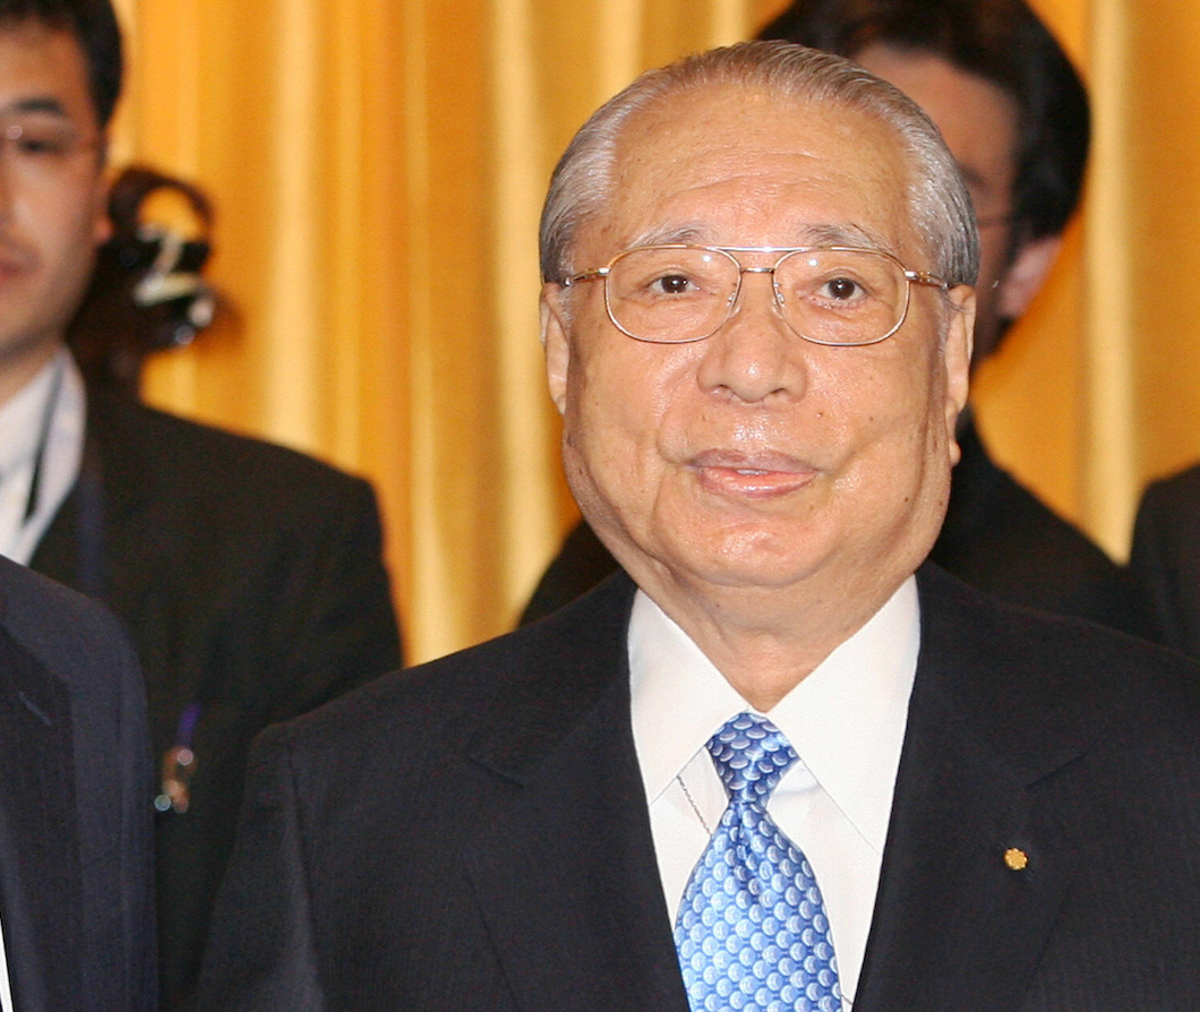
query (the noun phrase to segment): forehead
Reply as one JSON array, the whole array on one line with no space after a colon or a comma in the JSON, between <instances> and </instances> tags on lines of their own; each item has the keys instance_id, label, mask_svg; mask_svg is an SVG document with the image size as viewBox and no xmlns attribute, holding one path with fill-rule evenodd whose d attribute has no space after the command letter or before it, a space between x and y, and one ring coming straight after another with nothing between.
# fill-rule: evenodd
<instances>
[{"instance_id":1,"label":"forehead","mask_svg":"<svg viewBox=\"0 0 1200 1012\"><path fill-rule=\"evenodd\" d=\"M70 33L30 20L13 23L0 20L0 114L42 111L65 115L82 123L96 118L88 87L86 61L77 40Z\"/></svg>"},{"instance_id":2,"label":"forehead","mask_svg":"<svg viewBox=\"0 0 1200 1012\"><path fill-rule=\"evenodd\" d=\"M665 96L630 119L618 139L607 211L601 214L590 238L613 253L641 242L689 241L723 245L784 246L830 243L880 246L901 257L911 253L916 240L908 210L909 156L894 129L871 114L832 100L813 101L782 96L742 85L710 85Z\"/></svg>"}]
</instances>

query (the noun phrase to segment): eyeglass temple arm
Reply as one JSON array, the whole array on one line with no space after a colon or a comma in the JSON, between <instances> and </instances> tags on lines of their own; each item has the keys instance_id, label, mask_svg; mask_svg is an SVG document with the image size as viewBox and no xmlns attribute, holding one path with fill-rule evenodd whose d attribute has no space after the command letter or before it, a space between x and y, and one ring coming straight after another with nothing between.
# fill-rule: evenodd
<instances>
[{"instance_id":1,"label":"eyeglass temple arm","mask_svg":"<svg viewBox=\"0 0 1200 1012\"><path fill-rule=\"evenodd\" d=\"M570 287L575 284L585 281L594 280L607 277L610 272L610 268L606 266L590 271L584 272L566 277L561 283L565 287Z\"/></svg>"},{"instance_id":2,"label":"eyeglass temple arm","mask_svg":"<svg viewBox=\"0 0 1200 1012\"><path fill-rule=\"evenodd\" d=\"M911 282L937 287L945 291L951 287L945 280L929 272L904 269L904 276Z\"/></svg>"}]
</instances>

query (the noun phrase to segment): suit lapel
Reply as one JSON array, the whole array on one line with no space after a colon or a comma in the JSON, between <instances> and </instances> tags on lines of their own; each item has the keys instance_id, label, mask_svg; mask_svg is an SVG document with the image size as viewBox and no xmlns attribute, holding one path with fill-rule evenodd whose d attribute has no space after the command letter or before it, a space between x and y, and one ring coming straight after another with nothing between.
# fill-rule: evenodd
<instances>
[{"instance_id":1,"label":"suit lapel","mask_svg":"<svg viewBox=\"0 0 1200 1012\"><path fill-rule=\"evenodd\" d=\"M86 437L79 478L38 545L31 562L31 568L106 603L117 614L133 614L151 578L152 566L127 566L125 560L154 559L159 535L148 510L154 499L150 468L141 458L139 434L128 407L102 391L89 390Z\"/></svg>"},{"instance_id":2,"label":"suit lapel","mask_svg":"<svg viewBox=\"0 0 1200 1012\"><path fill-rule=\"evenodd\" d=\"M610 581L581 608L571 610L577 620L555 621L543 649L530 651L546 667L473 743L469 752L477 762L522 787L514 803L464 857L474 888L518 1007L525 1012L687 1011L668 913L661 889L644 792L632 738L625 631L633 587L623 575Z\"/></svg>"},{"instance_id":3,"label":"suit lapel","mask_svg":"<svg viewBox=\"0 0 1200 1012\"><path fill-rule=\"evenodd\" d=\"M1076 848L1047 805L1040 804L1034 784L1078 757L1084 748L1055 718L1062 704L1038 686L1041 673L1019 664L1007 671L988 629L988 613L943 574L926 570L921 573L922 643L871 931L855 1006L857 1012L898 1009L996 1011L1018 1008L1070 881Z\"/></svg>"},{"instance_id":4,"label":"suit lapel","mask_svg":"<svg viewBox=\"0 0 1200 1012\"><path fill-rule=\"evenodd\" d=\"M16 1006L21 1012L78 1008L84 986L78 974L82 927L74 768L69 700L65 688L0 625L0 799L0 919Z\"/></svg>"}]
</instances>

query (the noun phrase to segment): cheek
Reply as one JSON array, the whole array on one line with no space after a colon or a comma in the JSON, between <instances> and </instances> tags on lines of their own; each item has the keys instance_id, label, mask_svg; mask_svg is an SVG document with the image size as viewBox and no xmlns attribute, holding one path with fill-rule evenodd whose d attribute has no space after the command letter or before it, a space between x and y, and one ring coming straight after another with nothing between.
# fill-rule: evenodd
<instances>
[{"instance_id":1,"label":"cheek","mask_svg":"<svg viewBox=\"0 0 1200 1012\"><path fill-rule=\"evenodd\" d=\"M662 430L665 419L682 403L689 400L688 392L696 387L689 363L692 346L670 346L639 343L619 334L599 333L590 340L585 338L577 342L573 350L568 382L569 400L568 416L574 416L587 436L597 432L622 433L640 443L650 441Z\"/></svg>"},{"instance_id":2,"label":"cheek","mask_svg":"<svg viewBox=\"0 0 1200 1012\"><path fill-rule=\"evenodd\" d=\"M20 227L38 249L41 256L53 263L55 267L68 271L78 266L81 255L87 263L99 236L97 205L93 190L72 189L68 191L51 191L27 193L17 203L16 217Z\"/></svg>"},{"instance_id":3,"label":"cheek","mask_svg":"<svg viewBox=\"0 0 1200 1012\"><path fill-rule=\"evenodd\" d=\"M665 402L663 387L666 381L638 345L628 349L606 334L599 334L592 340L580 339L573 348L568 382L567 409L564 419L564 437L568 454L568 467L574 466L610 484L622 476L626 484L632 483L652 458L656 434L659 430Z\"/></svg>"},{"instance_id":4,"label":"cheek","mask_svg":"<svg viewBox=\"0 0 1200 1012\"><path fill-rule=\"evenodd\" d=\"M861 480L869 480L870 469L893 480L908 473L916 477L924 472L923 462L934 451L941 456L940 446L947 438L945 419L945 380L938 353L914 354L897 345L892 354L880 358L854 377L844 379L839 385L839 415L844 421L841 433L853 457L869 462Z\"/></svg>"}]
</instances>

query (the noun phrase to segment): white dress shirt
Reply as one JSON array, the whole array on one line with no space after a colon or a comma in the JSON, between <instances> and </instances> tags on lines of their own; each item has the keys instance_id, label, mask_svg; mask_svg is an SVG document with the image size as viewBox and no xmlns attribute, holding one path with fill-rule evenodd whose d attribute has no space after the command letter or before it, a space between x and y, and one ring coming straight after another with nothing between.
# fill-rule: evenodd
<instances>
[{"instance_id":1,"label":"white dress shirt","mask_svg":"<svg viewBox=\"0 0 1200 1012\"><path fill-rule=\"evenodd\" d=\"M38 544L78 477L84 444L86 399L82 377L69 353L64 347L19 391L0 409L0 554L22 564L28 564ZM32 482L40 458L41 470L35 511L27 518Z\"/></svg>"},{"instance_id":2,"label":"white dress shirt","mask_svg":"<svg viewBox=\"0 0 1200 1012\"><path fill-rule=\"evenodd\" d=\"M838 963L844 1010L853 1006L870 926L919 647L920 621L915 580L910 577L870 621L840 646L766 715L788 739L800 759L780 781L767 807L776 824L807 856L823 895ZM640 590L635 598L628 635L631 676L633 736L648 801L653 837L666 900L674 918L691 874L727 804L727 796L704 744L728 719L744 711L758 712L731 687L696 644Z\"/></svg>"}]
</instances>

